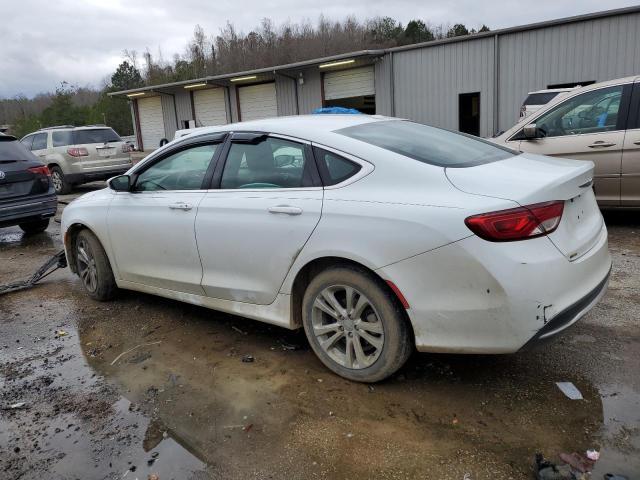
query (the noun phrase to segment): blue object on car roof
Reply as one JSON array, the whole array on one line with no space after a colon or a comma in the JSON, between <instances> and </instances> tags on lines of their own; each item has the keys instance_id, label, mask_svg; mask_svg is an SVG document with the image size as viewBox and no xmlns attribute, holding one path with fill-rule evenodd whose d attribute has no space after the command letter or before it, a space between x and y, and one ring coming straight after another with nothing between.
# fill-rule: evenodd
<instances>
[{"instance_id":1,"label":"blue object on car roof","mask_svg":"<svg viewBox=\"0 0 640 480\"><path fill-rule=\"evenodd\" d=\"M338 107L325 107L321 108L317 108L311 113L316 114L361 114L361 112L355 109L350 108Z\"/></svg>"}]
</instances>

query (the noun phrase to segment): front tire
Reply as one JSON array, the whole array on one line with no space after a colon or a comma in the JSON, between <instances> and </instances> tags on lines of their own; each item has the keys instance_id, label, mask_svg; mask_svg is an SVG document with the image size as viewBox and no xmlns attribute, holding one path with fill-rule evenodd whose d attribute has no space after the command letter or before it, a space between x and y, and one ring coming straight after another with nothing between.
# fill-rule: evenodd
<instances>
[{"instance_id":1,"label":"front tire","mask_svg":"<svg viewBox=\"0 0 640 480\"><path fill-rule=\"evenodd\" d=\"M114 298L117 288L111 267L107 256L102 246L96 236L88 230L83 230L77 235L74 245L77 272L81 280L85 290L91 298L100 301L106 301Z\"/></svg>"},{"instance_id":2,"label":"front tire","mask_svg":"<svg viewBox=\"0 0 640 480\"><path fill-rule=\"evenodd\" d=\"M34 234L44 232L47 228L49 224L49 219L42 220L34 221L19 224L19 227L27 234Z\"/></svg>"},{"instance_id":3,"label":"front tire","mask_svg":"<svg viewBox=\"0 0 640 480\"><path fill-rule=\"evenodd\" d=\"M54 166L50 168L51 172L51 176L54 187L57 194L61 195L70 193L72 189L72 185L66 179L64 174L62 170L59 166Z\"/></svg>"},{"instance_id":4,"label":"front tire","mask_svg":"<svg viewBox=\"0 0 640 480\"><path fill-rule=\"evenodd\" d=\"M346 266L331 268L320 273L311 281L304 294L302 317L306 336L313 350L325 366L342 377L359 382L375 382L385 379L397 371L407 360L413 349L408 325L401 307L380 279L363 270Z\"/></svg>"}]
</instances>

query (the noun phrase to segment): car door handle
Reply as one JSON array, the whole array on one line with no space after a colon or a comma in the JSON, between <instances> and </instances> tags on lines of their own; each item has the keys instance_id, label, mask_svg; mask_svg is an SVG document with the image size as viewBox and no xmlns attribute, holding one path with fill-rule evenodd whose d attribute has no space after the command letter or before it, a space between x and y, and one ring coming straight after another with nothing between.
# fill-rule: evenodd
<instances>
[{"instance_id":1,"label":"car door handle","mask_svg":"<svg viewBox=\"0 0 640 480\"><path fill-rule=\"evenodd\" d=\"M587 146L590 148L603 148L615 146L616 144L611 142L597 141L592 144Z\"/></svg>"},{"instance_id":2,"label":"car door handle","mask_svg":"<svg viewBox=\"0 0 640 480\"><path fill-rule=\"evenodd\" d=\"M633 142L635 146L636 145L640 145L640 140Z\"/></svg>"},{"instance_id":3,"label":"car door handle","mask_svg":"<svg viewBox=\"0 0 640 480\"><path fill-rule=\"evenodd\" d=\"M303 210L299 207L284 205L277 206L273 206L268 208L269 213L277 214L298 215L302 214Z\"/></svg>"},{"instance_id":4,"label":"car door handle","mask_svg":"<svg viewBox=\"0 0 640 480\"><path fill-rule=\"evenodd\" d=\"M192 209L193 207L192 205L187 203L182 202L178 202L176 203L170 204L167 206L171 209L178 210L183 210L187 211Z\"/></svg>"}]
</instances>

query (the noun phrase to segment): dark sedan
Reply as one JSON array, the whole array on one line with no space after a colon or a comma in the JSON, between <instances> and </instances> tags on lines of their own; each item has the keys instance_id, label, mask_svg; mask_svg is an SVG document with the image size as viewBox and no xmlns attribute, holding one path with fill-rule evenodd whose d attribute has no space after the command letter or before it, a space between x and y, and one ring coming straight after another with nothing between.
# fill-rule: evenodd
<instances>
[{"instance_id":1,"label":"dark sedan","mask_svg":"<svg viewBox=\"0 0 640 480\"><path fill-rule=\"evenodd\" d=\"M0 227L19 225L24 232L30 234L44 231L48 226L50 217L55 215L57 207L57 199L49 170L40 160L23 146L15 137L0 134Z\"/></svg>"}]
</instances>

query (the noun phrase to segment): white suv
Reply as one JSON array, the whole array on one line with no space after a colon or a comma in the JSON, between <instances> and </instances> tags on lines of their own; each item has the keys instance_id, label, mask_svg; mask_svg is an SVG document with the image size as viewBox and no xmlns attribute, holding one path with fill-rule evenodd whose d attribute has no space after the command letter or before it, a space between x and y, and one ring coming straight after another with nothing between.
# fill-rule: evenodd
<instances>
[{"instance_id":1,"label":"white suv","mask_svg":"<svg viewBox=\"0 0 640 480\"><path fill-rule=\"evenodd\" d=\"M122 140L118 134L111 128L103 125L94 125L82 127L64 126L41 129L24 137L21 142L36 155L49 167L56 193L61 194L69 193L74 185L100 180L104 180L123 173L131 167L130 146Z\"/></svg>"}]
</instances>

